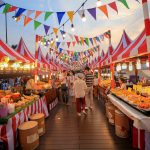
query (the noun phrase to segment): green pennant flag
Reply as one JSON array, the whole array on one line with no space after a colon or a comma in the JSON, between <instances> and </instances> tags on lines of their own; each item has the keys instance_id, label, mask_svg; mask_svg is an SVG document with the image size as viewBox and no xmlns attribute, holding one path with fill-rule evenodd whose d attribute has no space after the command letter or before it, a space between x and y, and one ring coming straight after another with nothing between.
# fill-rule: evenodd
<instances>
[{"instance_id":1,"label":"green pennant flag","mask_svg":"<svg viewBox=\"0 0 150 150\"><path fill-rule=\"evenodd\" d=\"M87 38L85 38L85 41L88 46L89 46L89 39Z\"/></svg>"},{"instance_id":2,"label":"green pennant flag","mask_svg":"<svg viewBox=\"0 0 150 150\"><path fill-rule=\"evenodd\" d=\"M117 0L119 1L125 5L125 7L129 9L129 7L126 1L127 0Z\"/></svg>"},{"instance_id":3,"label":"green pennant flag","mask_svg":"<svg viewBox=\"0 0 150 150\"><path fill-rule=\"evenodd\" d=\"M82 41L79 41L81 46L82 46Z\"/></svg>"},{"instance_id":4,"label":"green pennant flag","mask_svg":"<svg viewBox=\"0 0 150 150\"><path fill-rule=\"evenodd\" d=\"M53 12L46 12L45 14L44 21L46 21L47 20L49 16L53 14Z\"/></svg>"},{"instance_id":5,"label":"green pennant flag","mask_svg":"<svg viewBox=\"0 0 150 150\"><path fill-rule=\"evenodd\" d=\"M11 6L10 4L6 4L4 8L3 13L7 13L8 11Z\"/></svg>"},{"instance_id":6,"label":"green pennant flag","mask_svg":"<svg viewBox=\"0 0 150 150\"><path fill-rule=\"evenodd\" d=\"M35 20L34 21L34 30L36 30L41 24L41 23Z\"/></svg>"}]
</instances>

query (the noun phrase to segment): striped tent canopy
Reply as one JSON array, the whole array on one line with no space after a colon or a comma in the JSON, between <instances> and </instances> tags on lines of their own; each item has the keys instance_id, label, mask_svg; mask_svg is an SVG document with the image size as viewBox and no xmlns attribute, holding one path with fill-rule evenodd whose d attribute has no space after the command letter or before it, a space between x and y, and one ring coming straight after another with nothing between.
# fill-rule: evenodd
<instances>
[{"instance_id":1,"label":"striped tent canopy","mask_svg":"<svg viewBox=\"0 0 150 150\"><path fill-rule=\"evenodd\" d=\"M31 62L35 62L35 57L31 54L24 41L22 37L19 42L18 49L17 47L17 52L23 56L24 57Z\"/></svg>"},{"instance_id":2,"label":"striped tent canopy","mask_svg":"<svg viewBox=\"0 0 150 150\"><path fill-rule=\"evenodd\" d=\"M11 59L9 60L15 60L25 62L29 62L26 58L21 55L16 51L10 47L4 42L0 39L0 59L2 59L2 57L7 56Z\"/></svg>"},{"instance_id":3,"label":"striped tent canopy","mask_svg":"<svg viewBox=\"0 0 150 150\"><path fill-rule=\"evenodd\" d=\"M116 61L117 60L119 55L132 43L132 41L127 34L125 30L124 30L121 38L119 43L114 51L113 50L112 57L112 62Z\"/></svg>"},{"instance_id":4,"label":"striped tent canopy","mask_svg":"<svg viewBox=\"0 0 150 150\"><path fill-rule=\"evenodd\" d=\"M146 42L146 34L144 29L142 32L130 45L119 55L118 56L116 60L118 61L121 60L134 57L146 54L148 53Z\"/></svg>"}]
</instances>

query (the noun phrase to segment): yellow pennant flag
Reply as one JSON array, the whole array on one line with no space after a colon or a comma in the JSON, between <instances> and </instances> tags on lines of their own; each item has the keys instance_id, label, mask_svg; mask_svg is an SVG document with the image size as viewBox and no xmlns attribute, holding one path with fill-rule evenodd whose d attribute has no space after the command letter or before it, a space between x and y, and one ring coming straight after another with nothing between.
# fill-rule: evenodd
<instances>
[{"instance_id":1,"label":"yellow pennant flag","mask_svg":"<svg viewBox=\"0 0 150 150\"><path fill-rule=\"evenodd\" d=\"M55 34L56 36L58 32L58 28L53 28L53 30Z\"/></svg>"},{"instance_id":2,"label":"yellow pennant flag","mask_svg":"<svg viewBox=\"0 0 150 150\"><path fill-rule=\"evenodd\" d=\"M68 11L67 14L71 22L73 22L74 11Z\"/></svg>"}]
</instances>

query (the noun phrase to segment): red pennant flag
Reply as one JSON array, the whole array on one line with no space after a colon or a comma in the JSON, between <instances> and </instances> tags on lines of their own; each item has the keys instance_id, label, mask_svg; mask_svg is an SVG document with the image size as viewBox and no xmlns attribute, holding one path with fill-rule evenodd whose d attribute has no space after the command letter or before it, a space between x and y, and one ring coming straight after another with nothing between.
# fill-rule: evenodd
<instances>
[{"instance_id":1,"label":"red pennant flag","mask_svg":"<svg viewBox=\"0 0 150 150\"><path fill-rule=\"evenodd\" d=\"M8 12L12 12L16 10L18 7L14 6L11 6L8 11Z\"/></svg>"},{"instance_id":2,"label":"red pennant flag","mask_svg":"<svg viewBox=\"0 0 150 150\"><path fill-rule=\"evenodd\" d=\"M116 3L117 2L113 2L108 4L109 6L110 7L118 13L118 9Z\"/></svg>"},{"instance_id":3,"label":"red pennant flag","mask_svg":"<svg viewBox=\"0 0 150 150\"><path fill-rule=\"evenodd\" d=\"M108 18L108 14L107 5L104 5L99 7L98 6L99 10L101 10Z\"/></svg>"},{"instance_id":4,"label":"red pennant flag","mask_svg":"<svg viewBox=\"0 0 150 150\"><path fill-rule=\"evenodd\" d=\"M73 48L75 46L76 42L74 42L76 41L72 42Z\"/></svg>"},{"instance_id":5,"label":"red pennant flag","mask_svg":"<svg viewBox=\"0 0 150 150\"><path fill-rule=\"evenodd\" d=\"M68 48L70 47L71 42L67 42Z\"/></svg>"},{"instance_id":6,"label":"red pennant flag","mask_svg":"<svg viewBox=\"0 0 150 150\"><path fill-rule=\"evenodd\" d=\"M36 11L35 14L35 19L43 12L40 11Z\"/></svg>"},{"instance_id":7,"label":"red pennant flag","mask_svg":"<svg viewBox=\"0 0 150 150\"><path fill-rule=\"evenodd\" d=\"M26 26L32 19L33 18L27 17L25 15L24 20L24 26Z\"/></svg>"},{"instance_id":8,"label":"red pennant flag","mask_svg":"<svg viewBox=\"0 0 150 150\"><path fill-rule=\"evenodd\" d=\"M79 40L78 36L75 36L76 42L79 43Z\"/></svg>"}]
</instances>

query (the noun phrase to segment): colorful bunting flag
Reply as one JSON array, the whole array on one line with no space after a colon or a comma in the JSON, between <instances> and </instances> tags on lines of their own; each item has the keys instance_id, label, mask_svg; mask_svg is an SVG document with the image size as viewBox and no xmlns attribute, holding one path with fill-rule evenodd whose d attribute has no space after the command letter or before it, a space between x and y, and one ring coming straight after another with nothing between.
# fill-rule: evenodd
<instances>
[{"instance_id":1,"label":"colorful bunting flag","mask_svg":"<svg viewBox=\"0 0 150 150\"><path fill-rule=\"evenodd\" d=\"M50 26L44 25L44 29L47 36L47 34L50 28Z\"/></svg>"},{"instance_id":2,"label":"colorful bunting flag","mask_svg":"<svg viewBox=\"0 0 150 150\"><path fill-rule=\"evenodd\" d=\"M99 7L98 6L99 10L101 10L108 18L108 14L107 5L104 5Z\"/></svg>"},{"instance_id":3,"label":"colorful bunting flag","mask_svg":"<svg viewBox=\"0 0 150 150\"><path fill-rule=\"evenodd\" d=\"M60 24L63 17L65 13L66 12L57 12L58 23Z\"/></svg>"},{"instance_id":4,"label":"colorful bunting flag","mask_svg":"<svg viewBox=\"0 0 150 150\"><path fill-rule=\"evenodd\" d=\"M11 6L10 4L6 4L4 8L3 13L7 13L8 11Z\"/></svg>"},{"instance_id":5,"label":"colorful bunting flag","mask_svg":"<svg viewBox=\"0 0 150 150\"><path fill-rule=\"evenodd\" d=\"M93 42L92 38L89 38L90 41L93 46Z\"/></svg>"},{"instance_id":6,"label":"colorful bunting flag","mask_svg":"<svg viewBox=\"0 0 150 150\"><path fill-rule=\"evenodd\" d=\"M82 37L80 37L82 44L83 46L84 44L84 38Z\"/></svg>"},{"instance_id":7,"label":"colorful bunting flag","mask_svg":"<svg viewBox=\"0 0 150 150\"><path fill-rule=\"evenodd\" d=\"M87 9L87 10L94 19L96 20L96 8L90 8L92 9Z\"/></svg>"},{"instance_id":8,"label":"colorful bunting flag","mask_svg":"<svg viewBox=\"0 0 150 150\"><path fill-rule=\"evenodd\" d=\"M23 8L19 8L16 14L15 15L16 18L20 16L24 11L25 11L27 10Z\"/></svg>"},{"instance_id":9,"label":"colorful bunting flag","mask_svg":"<svg viewBox=\"0 0 150 150\"><path fill-rule=\"evenodd\" d=\"M57 49L58 49L61 43L62 42L56 42L56 45Z\"/></svg>"},{"instance_id":10,"label":"colorful bunting flag","mask_svg":"<svg viewBox=\"0 0 150 150\"><path fill-rule=\"evenodd\" d=\"M74 11L68 11L67 14L71 22L73 22Z\"/></svg>"},{"instance_id":11,"label":"colorful bunting flag","mask_svg":"<svg viewBox=\"0 0 150 150\"><path fill-rule=\"evenodd\" d=\"M41 23L35 20L34 21L34 30L36 30L41 24Z\"/></svg>"},{"instance_id":12,"label":"colorful bunting flag","mask_svg":"<svg viewBox=\"0 0 150 150\"><path fill-rule=\"evenodd\" d=\"M68 48L70 47L71 42L67 42Z\"/></svg>"},{"instance_id":13,"label":"colorful bunting flag","mask_svg":"<svg viewBox=\"0 0 150 150\"><path fill-rule=\"evenodd\" d=\"M85 42L89 47L89 39L87 38L85 38Z\"/></svg>"},{"instance_id":14,"label":"colorful bunting flag","mask_svg":"<svg viewBox=\"0 0 150 150\"><path fill-rule=\"evenodd\" d=\"M49 18L49 16L53 14L53 12L45 12L44 22L45 21Z\"/></svg>"},{"instance_id":15,"label":"colorful bunting flag","mask_svg":"<svg viewBox=\"0 0 150 150\"><path fill-rule=\"evenodd\" d=\"M118 15L118 9L116 3L117 2L113 2L108 4L109 6L110 7L117 12Z\"/></svg>"},{"instance_id":16,"label":"colorful bunting flag","mask_svg":"<svg viewBox=\"0 0 150 150\"><path fill-rule=\"evenodd\" d=\"M36 11L35 14L35 19L41 15L42 13L42 11Z\"/></svg>"},{"instance_id":17,"label":"colorful bunting flag","mask_svg":"<svg viewBox=\"0 0 150 150\"><path fill-rule=\"evenodd\" d=\"M72 42L73 48L75 46L76 42L74 42L76 41Z\"/></svg>"},{"instance_id":18,"label":"colorful bunting flag","mask_svg":"<svg viewBox=\"0 0 150 150\"><path fill-rule=\"evenodd\" d=\"M15 6L11 6L8 11L8 12L12 12L16 10L18 8Z\"/></svg>"},{"instance_id":19,"label":"colorful bunting flag","mask_svg":"<svg viewBox=\"0 0 150 150\"><path fill-rule=\"evenodd\" d=\"M53 32L54 32L56 36L58 32L58 28L53 28Z\"/></svg>"},{"instance_id":20,"label":"colorful bunting flag","mask_svg":"<svg viewBox=\"0 0 150 150\"><path fill-rule=\"evenodd\" d=\"M32 18L25 16L24 17L24 26L26 26L31 20L32 22Z\"/></svg>"},{"instance_id":21,"label":"colorful bunting flag","mask_svg":"<svg viewBox=\"0 0 150 150\"><path fill-rule=\"evenodd\" d=\"M33 11L35 10L27 10L27 17L28 17L35 12Z\"/></svg>"},{"instance_id":22,"label":"colorful bunting flag","mask_svg":"<svg viewBox=\"0 0 150 150\"><path fill-rule=\"evenodd\" d=\"M117 0L119 1L123 4L124 4L125 7L129 9L129 7L126 1L127 0Z\"/></svg>"}]
</instances>

